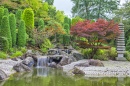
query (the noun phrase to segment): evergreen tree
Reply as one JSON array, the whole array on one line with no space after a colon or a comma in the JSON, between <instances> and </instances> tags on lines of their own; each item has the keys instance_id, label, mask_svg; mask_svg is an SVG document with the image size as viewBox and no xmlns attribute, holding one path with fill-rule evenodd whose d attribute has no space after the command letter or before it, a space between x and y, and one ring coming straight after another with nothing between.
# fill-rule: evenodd
<instances>
[{"instance_id":1,"label":"evergreen tree","mask_svg":"<svg viewBox=\"0 0 130 86\"><path fill-rule=\"evenodd\" d=\"M4 14L4 8L1 7L0 10L0 24L1 26L1 21Z\"/></svg>"},{"instance_id":2,"label":"evergreen tree","mask_svg":"<svg viewBox=\"0 0 130 86\"><path fill-rule=\"evenodd\" d=\"M13 47L12 46L12 39L10 30L9 19L7 16L3 16L2 18L1 27L1 31L0 36L2 37L6 37L8 40L9 44L9 48Z\"/></svg>"},{"instance_id":3,"label":"evergreen tree","mask_svg":"<svg viewBox=\"0 0 130 86\"><path fill-rule=\"evenodd\" d=\"M70 35L69 37L70 32L69 28L69 24L64 24L64 28L66 33L67 34L63 35L63 44L65 45L69 45L70 39Z\"/></svg>"},{"instance_id":4,"label":"evergreen tree","mask_svg":"<svg viewBox=\"0 0 130 86\"><path fill-rule=\"evenodd\" d=\"M26 44L26 32L25 23L22 19L20 22L20 25L18 29L18 35L17 39L18 37L17 43L18 47L24 47Z\"/></svg>"},{"instance_id":5,"label":"evergreen tree","mask_svg":"<svg viewBox=\"0 0 130 86\"><path fill-rule=\"evenodd\" d=\"M30 30L34 29L34 13L32 9L30 8L26 8L23 12L23 20L25 21L25 25L27 29L27 31L31 31Z\"/></svg>"},{"instance_id":6,"label":"evergreen tree","mask_svg":"<svg viewBox=\"0 0 130 86\"><path fill-rule=\"evenodd\" d=\"M44 29L44 23L43 19L40 19L38 22L38 30L40 31Z\"/></svg>"},{"instance_id":7,"label":"evergreen tree","mask_svg":"<svg viewBox=\"0 0 130 86\"><path fill-rule=\"evenodd\" d=\"M4 8L4 16L9 16L9 12L7 8Z\"/></svg>"},{"instance_id":8,"label":"evergreen tree","mask_svg":"<svg viewBox=\"0 0 130 86\"><path fill-rule=\"evenodd\" d=\"M16 16L17 28L19 24L21 19L22 19L22 10L18 9L16 13Z\"/></svg>"},{"instance_id":9,"label":"evergreen tree","mask_svg":"<svg viewBox=\"0 0 130 86\"><path fill-rule=\"evenodd\" d=\"M16 44L16 19L14 14L10 14L9 17L10 28L12 40L12 46L15 46Z\"/></svg>"}]
</instances>

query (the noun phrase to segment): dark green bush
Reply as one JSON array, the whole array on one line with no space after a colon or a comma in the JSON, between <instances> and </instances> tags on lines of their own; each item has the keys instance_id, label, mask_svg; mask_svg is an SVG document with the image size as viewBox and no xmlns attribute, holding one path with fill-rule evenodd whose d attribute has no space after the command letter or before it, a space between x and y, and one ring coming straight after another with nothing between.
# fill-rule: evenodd
<instances>
[{"instance_id":1,"label":"dark green bush","mask_svg":"<svg viewBox=\"0 0 130 86\"><path fill-rule=\"evenodd\" d=\"M12 46L12 39L10 30L9 19L7 16L3 16L1 24L1 29L0 36L2 37L6 37L8 40L9 44L9 48L13 47Z\"/></svg>"},{"instance_id":2,"label":"dark green bush","mask_svg":"<svg viewBox=\"0 0 130 86\"><path fill-rule=\"evenodd\" d=\"M11 32L12 42L12 46L16 46L16 19L14 14L10 14L9 17L10 28Z\"/></svg>"},{"instance_id":3,"label":"dark green bush","mask_svg":"<svg viewBox=\"0 0 130 86\"><path fill-rule=\"evenodd\" d=\"M9 43L7 38L5 37L0 37L0 47L2 51L7 52L9 48Z\"/></svg>"},{"instance_id":4,"label":"dark green bush","mask_svg":"<svg viewBox=\"0 0 130 86\"><path fill-rule=\"evenodd\" d=\"M17 39L18 37L17 43L18 47L24 47L26 44L26 33L25 22L22 20L21 19L20 25L18 29L18 35Z\"/></svg>"}]
</instances>

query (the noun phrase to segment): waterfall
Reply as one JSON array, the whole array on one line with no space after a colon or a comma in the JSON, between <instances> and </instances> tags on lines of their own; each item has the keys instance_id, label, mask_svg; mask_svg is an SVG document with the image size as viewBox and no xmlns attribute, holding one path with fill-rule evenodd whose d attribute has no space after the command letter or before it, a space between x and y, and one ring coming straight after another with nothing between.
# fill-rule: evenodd
<instances>
[{"instance_id":1,"label":"waterfall","mask_svg":"<svg viewBox=\"0 0 130 86\"><path fill-rule=\"evenodd\" d=\"M37 59L37 67L46 67L47 66L49 61L47 57L48 56L42 56L38 58Z\"/></svg>"}]
</instances>

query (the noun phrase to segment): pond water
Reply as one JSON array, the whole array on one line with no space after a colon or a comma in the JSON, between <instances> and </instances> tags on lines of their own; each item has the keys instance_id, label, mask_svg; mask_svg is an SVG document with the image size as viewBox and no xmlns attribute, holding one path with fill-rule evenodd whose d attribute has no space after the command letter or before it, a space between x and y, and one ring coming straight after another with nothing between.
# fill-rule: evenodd
<instances>
[{"instance_id":1,"label":"pond water","mask_svg":"<svg viewBox=\"0 0 130 86\"><path fill-rule=\"evenodd\" d=\"M130 86L130 78L127 77L123 78L120 77L120 78L113 77L95 78L92 77L86 78L82 76L74 76L74 77L66 75L64 72L57 70L49 68L38 68L34 69L34 70L35 71L23 73L17 73L11 76L8 80L4 82L0 82L0 86Z\"/></svg>"}]
</instances>

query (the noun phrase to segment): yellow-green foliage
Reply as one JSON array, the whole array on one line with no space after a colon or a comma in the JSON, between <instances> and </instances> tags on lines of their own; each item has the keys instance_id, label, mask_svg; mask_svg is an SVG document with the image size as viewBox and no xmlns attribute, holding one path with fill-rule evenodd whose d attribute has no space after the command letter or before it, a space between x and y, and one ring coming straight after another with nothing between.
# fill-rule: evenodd
<instances>
[{"instance_id":1,"label":"yellow-green foliage","mask_svg":"<svg viewBox=\"0 0 130 86\"><path fill-rule=\"evenodd\" d=\"M125 58L129 61L130 61L130 52L128 51L126 51L124 55Z\"/></svg>"},{"instance_id":2,"label":"yellow-green foliage","mask_svg":"<svg viewBox=\"0 0 130 86\"><path fill-rule=\"evenodd\" d=\"M117 51L115 47L112 47L108 52L110 60L111 59L115 59L117 56Z\"/></svg>"},{"instance_id":3,"label":"yellow-green foliage","mask_svg":"<svg viewBox=\"0 0 130 86\"><path fill-rule=\"evenodd\" d=\"M0 51L0 59L6 59L8 55L4 52Z\"/></svg>"},{"instance_id":4,"label":"yellow-green foliage","mask_svg":"<svg viewBox=\"0 0 130 86\"><path fill-rule=\"evenodd\" d=\"M20 51L17 51L11 55L11 58L15 58L23 55L24 54Z\"/></svg>"},{"instance_id":5,"label":"yellow-green foliage","mask_svg":"<svg viewBox=\"0 0 130 86\"><path fill-rule=\"evenodd\" d=\"M27 49L25 47L21 47L20 50L22 53L26 53Z\"/></svg>"},{"instance_id":6,"label":"yellow-green foliage","mask_svg":"<svg viewBox=\"0 0 130 86\"><path fill-rule=\"evenodd\" d=\"M22 14L23 19L25 22L26 28L27 26L27 32L29 29L29 31L33 29L34 29L34 13L32 9L30 8L26 8L23 12L23 16Z\"/></svg>"},{"instance_id":7,"label":"yellow-green foliage","mask_svg":"<svg viewBox=\"0 0 130 86\"><path fill-rule=\"evenodd\" d=\"M53 47L53 46L49 39L46 38L40 47L42 52L46 53L48 50L48 49Z\"/></svg>"}]
</instances>

